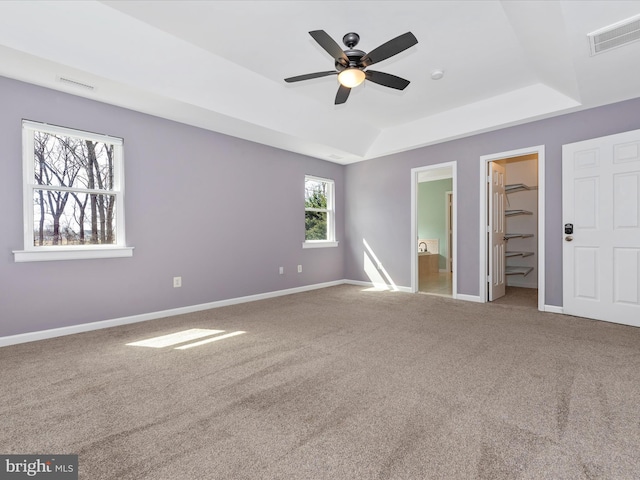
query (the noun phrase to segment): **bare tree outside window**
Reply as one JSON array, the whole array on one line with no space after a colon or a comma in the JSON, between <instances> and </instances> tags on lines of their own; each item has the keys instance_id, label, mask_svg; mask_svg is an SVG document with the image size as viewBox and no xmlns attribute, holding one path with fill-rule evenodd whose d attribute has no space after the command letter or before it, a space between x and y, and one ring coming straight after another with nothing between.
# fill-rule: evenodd
<instances>
[{"instance_id":1,"label":"bare tree outside window","mask_svg":"<svg viewBox=\"0 0 640 480\"><path fill-rule=\"evenodd\" d=\"M42 131L34 131L34 187L33 192L34 246L115 244L116 238L116 226L115 217L116 197L114 191L114 144Z\"/></svg>"}]
</instances>

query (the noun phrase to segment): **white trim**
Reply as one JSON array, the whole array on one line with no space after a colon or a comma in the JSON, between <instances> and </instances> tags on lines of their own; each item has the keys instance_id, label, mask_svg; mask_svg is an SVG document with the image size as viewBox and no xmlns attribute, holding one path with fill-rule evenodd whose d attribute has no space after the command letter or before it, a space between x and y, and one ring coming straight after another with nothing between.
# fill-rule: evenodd
<instances>
[{"instance_id":1,"label":"white trim","mask_svg":"<svg viewBox=\"0 0 640 480\"><path fill-rule=\"evenodd\" d=\"M371 287L373 286L373 283L371 282L355 280L344 280L344 283L347 284L356 286Z\"/></svg>"},{"instance_id":2,"label":"white trim","mask_svg":"<svg viewBox=\"0 0 640 480\"><path fill-rule=\"evenodd\" d=\"M545 311L546 289L546 269L545 265L546 261L546 240L545 236L546 214L546 204L545 147L543 145L539 147L538 156L538 207L538 233L537 249L538 261L538 279L537 283L538 289L538 311Z\"/></svg>"},{"instance_id":3,"label":"white trim","mask_svg":"<svg viewBox=\"0 0 640 480\"><path fill-rule=\"evenodd\" d=\"M126 246L125 229L125 219L124 164L123 139L81 130L46 124L23 119L22 124L23 199L23 250L14 251L14 262L21 262L124 257L131 257L133 248ZM36 190L46 190L91 193L97 193L115 197L115 243L107 245L94 245L96 244L52 247L34 245L34 212L33 197ZM91 189L62 186L40 185L36 183L34 176L34 140L35 132L42 132L105 143L113 146L113 188L109 190Z\"/></svg>"},{"instance_id":4,"label":"white trim","mask_svg":"<svg viewBox=\"0 0 640 480\"><path fill-rule=\"evenodd\" d=\"M547 312L560 314L564 314L563 307L551 305L544 305L544 309L543 311Z\"/></svg>"},{"instance_id":5,"label":"white trim","mask_svg":"<svg viewBox=\"0 0 640 480\"><path fill-rule=\"evenodd\" d=\"M0 348L8 346L54 338L124 325L136 323L206 310L267 299L346 284L371 288L375 287L374 283L362 281L344 279L335 281L327 282L288 289L223 300L202 304L137 315L58 328L0 337ZM480 297L466 294L457 294L457 300L482 303ZM562 313L562 307L551 306L547 305L545 311L555 313ZM395 291L403 293L413 293L411 287L396 287Z\"/></svg>"},{"instance_id":6,"label":"white trim","mask_svg":"<svg viewBox=\"0 0 640 480\"><path fill-rule=\"evenodd\" d=\"M323 183L327 185L327 209L311 208L305 207L305 212L309 211L320 212L326 212L327 216L327 239L318 241L316 242L324 242L324 245L316 246L304 246L308 241L303 242L303 248L310 248L333 247L337 246L335 220L335 211L336 201L335 197L336 193L335 184L335 180L309 175L305 175L305 199L306 197L306 184L307 180Z\"/></svg>"},{"instance_id":7,"label":"white trim","mask_svg":"<svg viewBox=\"0 0 640 480\"><path fill-rule=\"evenodd\" d=\"M320 182L325 182L334 183L336 182L332 179L324 177L321 177L313 175L305 174L305 180L308 179Z\"/></svg>"},{"instance_id":8,"label":"white trim","mask_svg":"<svg viewBox=\"0 0 640 480\"><path fill-rule=\"evenodd\" d=\"M439 272L450 272L453 261L452 256L452 248L450 249L453 245L453 230L451 224L453 213L453 191L447 191L445 194L445 228L446 248L445 269L439 269ZM450 207L449 203L451 203L451 209Z\"/></svg>"},{"instance_id":9,"label":"white trim","mask_svg":"<svg viewBox=\"0 0 640 480\"><path fill-rule=\"evenodd\" d=\"M113 144L114 145L124 145L124 140L120 137L116 137L78 129L65 127L39 122L23 119L22 124L29 129L36 130L56 135L60 135L78 137L78 133L82 133L82 138L94 141Z\"/></svg>"},{"instance_id":10,"label":"white trim","mask_svg":"<svg viewBox=\"0 0 640 480\"><path fill-rule=\"evenodd\" d=\"M302 248L306 249L307 248L318 248L337 247L340 243L337 241L336 241L314 240L316 241L306 241L302 243Z\"/></svg>"},{"instance_id":11,"label":"white trim","mask_svg":"<svg viewBox=\"0 0 640 480\"><path fill-rule=\"evenodd\" d=\"M539 145L531 147L481 156L480 161L479 235L479 297L482 303L487 302L488 285L487 258L488 253L487 240L487 166L489 162L527 155L537 154L538 160L538 223L537 240L538 248L537 252L538 294L538 311L545 311L545 203L545 145Z\"/></svg>"},{"instance_id":12,"label":"white trim","mask_svg":"<svg viewBox=\"0 0 640 480\"><path fill-rule=\"evenodd\" d=\"M0 338L0 347L41 340L80 333L129 324L211 309L266 299L340 285L350 282L346 280L333 281L253 295L223 300L202 304L137 315L58 328L20 334Z\"/></svg>"},{"instance_id":13,"label":"white trim","mask_svg":"<svg viewBox=\"0 0 640 480\"><path fill-rule=\"evenodd\" d=\"M457 299L459 300L472 302L477 303L483 303L480 297L479 296L464 294L458 294L456 298Z\"/></svg>"},{"instance_id":14,"label":"white trim","mask_svg":"<svg viewBox=\"0 0 640 480\"><path fill-rule=\"evenodd\" d=\"M458 230L457 223L458 198L457 191L457 161L451 161L427 166L412 168L411 171L411 242L410 246L411 250L411 292L415 294L418 290L418 250L417 211L419 174L422 172L446 167L450 167L452 172L450 176L444 178L452 178L452 200L453 204L452 213L452 253L451 257L453 262L452 281L452 298L458 298L457 287L457 272L458 268L457 253L457 234Z\"/></svg>"},{"instance_id":15,"label":"white trim","mask_svg":"<svg viewBox=\"0 0 640 480\"><path fill-rule=\"evenodd\" d=\"M15 263L24 262L47 261L90 259L115 258L133 257L133 253L134 247L118 247L108 246L110 247L94 246L98 248L89 248L92 246L86 246L80 249L62 248L58 249L54 247L44 250L48 247L41 247L43 250L31 251L24 250L20 251L13 251Z\"/></svg>"}]
</instances>

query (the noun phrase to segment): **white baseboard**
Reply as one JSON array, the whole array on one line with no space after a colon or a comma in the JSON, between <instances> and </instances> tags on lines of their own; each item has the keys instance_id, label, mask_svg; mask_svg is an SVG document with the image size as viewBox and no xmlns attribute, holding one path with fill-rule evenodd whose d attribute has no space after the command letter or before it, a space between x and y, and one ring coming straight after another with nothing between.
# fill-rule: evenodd
<instances>
[{"instance_id":1,"label":"white baseboard","mask_svg":"<svg viewBox=\"0 0 640 480\"><path fill-rule=\"evenodd\" d=\"M410 287L382 285L375 285L371 282L351 280L340 280L247 296L223 300L190 306L113 319L27 333L0 337L0 347L42 340L107 328L200 311L277 297L346 284L370 288L407 293L412 293ZM463 294L457 294L455 299L478 303L482 303L479 296ZM544 311L554 313L563 313L562 307L546 305Z\"/></svg>"},{"instance_id":2,"label":"white baseboard","mask_svg":"<svg viewBox=\"0 0 640 480\"><path fill-rule=\"evenodd\" d=\"M368 287L373 287L373 283L369 282L353 280L344 280L344 283L350 285Z\"/></svg>"},{"instance_id":3,"label":"white baseboard","mask_svg":"<svg viewBox=\"0 0 640 480\"><path fill-rule=\"evenodd\" d=\"M135 323L205 310L266 299L340 285L348 283L344 280L340 280L276 291L196 305L119 318L39 331L9 336L0 337L0 347L64 336L123 325Z\"/></svg>"},{"instance_id":4,"label":"white baseboard","mask_svg":"<svg viewBox=\"0 0 640 480\"><path fill-rule=\"evenodd\" d=\"M547 312L553 313L564 314L563 307L559 306L549 305L544 305L544 311Z\"/></svg>"},{"instance_id":5,"label":"white baseboard","mask_svg":"<svg viewBox=\"0 0 640 480\"><path fill-rule=\"evenodd\" d=\"M456 294L456 299L460 300L473 302L478 303L483 303L480 297L480 296L475 295L461 294Z\"/></svg>"}]
</instances>

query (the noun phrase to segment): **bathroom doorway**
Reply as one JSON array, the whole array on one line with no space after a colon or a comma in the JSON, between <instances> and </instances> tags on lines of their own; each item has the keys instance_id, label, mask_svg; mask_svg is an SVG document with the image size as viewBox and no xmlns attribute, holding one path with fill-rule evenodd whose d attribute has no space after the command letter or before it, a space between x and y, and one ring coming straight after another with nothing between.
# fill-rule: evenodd
<instances>
[{"instance_id":1,"label":"bathroom doorway","mask_svg":"<svg viewBox=\"0 0 640 480\"><path fill-rule=\"evenodd\" d=\"M456 216L456 161L412 169L412 252L411 256L412 266L412 291L455 298L457 293L456 282Z\"/></svg>"}]
</instances>

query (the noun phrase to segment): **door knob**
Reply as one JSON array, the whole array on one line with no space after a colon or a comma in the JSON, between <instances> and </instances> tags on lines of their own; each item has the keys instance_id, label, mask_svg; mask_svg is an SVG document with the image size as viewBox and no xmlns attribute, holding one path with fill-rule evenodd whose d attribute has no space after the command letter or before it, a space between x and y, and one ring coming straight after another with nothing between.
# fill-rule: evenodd
<instances>
[{"instance_id":1,"label":"door knob","mask_svg":"<svg viewBox=\"0 0 640 480\"><path fill-rule=\"evenodd\" d=\"M571 236L567 236L564 238L566 239L564 240L569 242L573 240L573 237Z\"/></svg>"}]
</instances>

